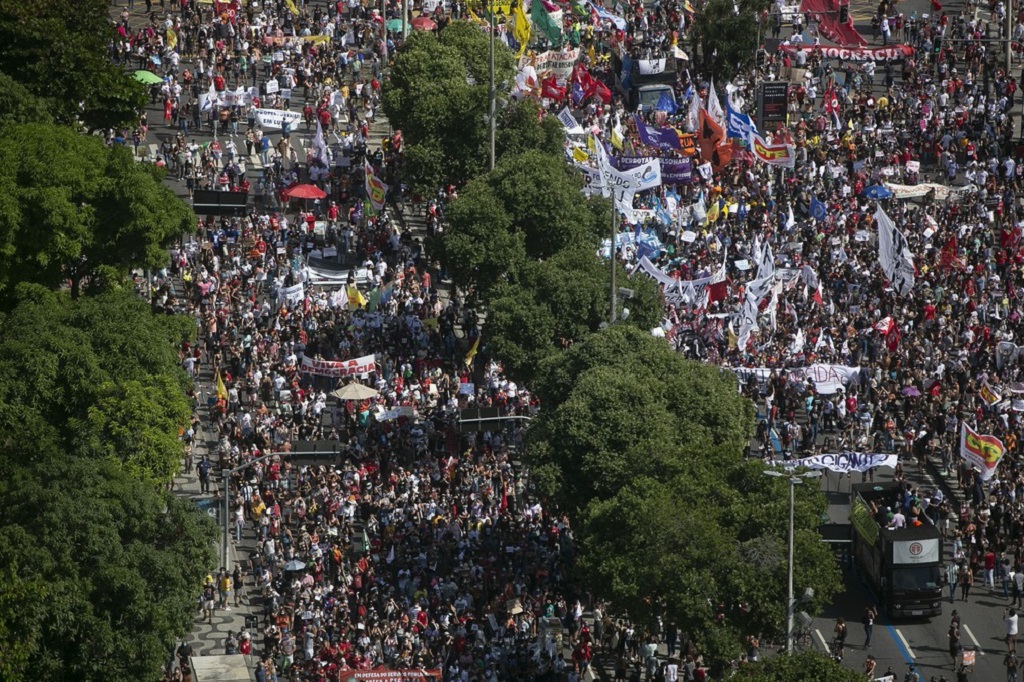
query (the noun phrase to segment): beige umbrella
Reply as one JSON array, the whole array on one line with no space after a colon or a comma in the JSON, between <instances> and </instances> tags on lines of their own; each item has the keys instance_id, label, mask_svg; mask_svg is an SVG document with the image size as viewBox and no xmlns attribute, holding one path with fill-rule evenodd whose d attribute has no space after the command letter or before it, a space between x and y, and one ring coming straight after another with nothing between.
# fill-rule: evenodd
<instances>
[{"instance_id":1,"label":"beige umbrella","mask_svg":"<svg viewBox=\"0 0 1024 682\"><path fill-rule=\"evenodd\" d=\"M377 390L359 383L350 383L337 390L333 391L330 395L340 400L347 401L363 400L375 397L380 394Z\"/></svg>"}]
</instances>

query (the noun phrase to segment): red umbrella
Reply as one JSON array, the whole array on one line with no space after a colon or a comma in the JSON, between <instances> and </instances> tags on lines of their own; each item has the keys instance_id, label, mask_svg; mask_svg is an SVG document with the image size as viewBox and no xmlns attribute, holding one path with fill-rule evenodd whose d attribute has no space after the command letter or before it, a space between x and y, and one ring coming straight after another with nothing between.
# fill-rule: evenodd
<instances>
[{"instance_id":1,"label":"red umbrella","mask_svg":"<svg viewBox=\"0 0 1024 682\"><path fill-rule=\"evenodd\" d=\"M307 184L297 184L284 190L282 194L291 199L322 199L326 197L326 193L315 186Z\"/></svg>"},{"instance_id":2,"label":"red umbrella","mask_svg":"<svg viewBox=\"0 0 1024 682\"><path fill-rule=\"evenodd\" d=\"M411 21L410 24L414 29L428 31L433 30L437 28L437 24L427 16L419 16Z\"/></svg>"}]
</instances>

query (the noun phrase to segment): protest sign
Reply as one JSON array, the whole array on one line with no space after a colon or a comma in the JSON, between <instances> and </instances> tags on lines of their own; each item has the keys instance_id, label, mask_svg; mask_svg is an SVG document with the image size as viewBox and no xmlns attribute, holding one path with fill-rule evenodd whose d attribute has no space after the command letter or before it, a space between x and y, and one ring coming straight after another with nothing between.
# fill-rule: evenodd
<instances>
[{"instance_id":1,"label":"protest sign","mask_svg":"<svg viewBox=\"0 0 1024 682\"><path fill-rule=\"evenodd\" d=\"M375 355L369 355L345 361L335 361L317 360L303 356L301 363L301 371L309 374L339 378L358 376L365 377L375 370Z\"/></svg>"}]
</instances>

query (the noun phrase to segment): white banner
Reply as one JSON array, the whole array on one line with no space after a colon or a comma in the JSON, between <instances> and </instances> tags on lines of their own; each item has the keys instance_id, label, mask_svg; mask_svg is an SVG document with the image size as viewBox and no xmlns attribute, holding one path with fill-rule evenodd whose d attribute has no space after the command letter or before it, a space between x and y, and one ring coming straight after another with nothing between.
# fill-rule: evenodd
<instances>
[{"instance_id":1,"label":"white banner","mask_svg":"<svg viewBox=\"0 0 1024 682\"><path fill-rule=\"evenodd\" d=\"M864 472L879 466L894 468L898 461L898 455L892 454L847 452L836 454L826 454L784 462L783 465L788 468L805 467L810 469L827 470L835 472L846 473L854 471Z\"/></svg>"},{"instance_id":2,"label":"white banner","mask_svg":"<svg viewBox=\"0 0 1024 682\"><path fill-rule=\"evenodd\" d=\"M574 135L583 134L585 131L579 123L574 117L568 107L567 105L559 112L558 117L568 135Z\"/></svg>"},{"instance_id":3,"label":"white banner","mask_svg":"<svg viewBox=\"0 0 1024 682\"><path fill-rule=\"evenodd\" d=\"M935 563L941 561L941 547L939 538L893 542L893 564L912 564Z\"/></svg>"},{"instance_id":4,"label":"white banner","mask_svg":"<svg viewBox=\"0 0 1024 682\"><path fill-rule=\"evenodd\" d=\"M396 419L400 417L415 418L416 414L415 407L411 406L400 406L378 412L375 417L377 421L388 421Z\"/></svg>"},{"instance_id":5,"label":"white banner","mask_svg":"<svg viewBox=\"0 0 1024 682\"><path fill-rule=\"evenodd\" d=\"M303 282L295 285L278 289L278 297L279 301L286 301L292 303L297 303L302 301L305 297L304 287Z\"/></svg>"},{"instance_id":6,"label":"white banner","mask_svg":"<svg viewBox=\"0 0 1024 682\"><path fill-rule=\"evenodd\" d=\"M665 58L647 60L643 59L637 61L638 69L640 75L650 75L659 74L665 71L667 60Z\"/></svg>"},{"instance_id":7,"label":"white banner","mask_svg":"<svg viewBox=\"0 0 1024 682\"><path fill-rule=\"evenodd\" d=\"M889 216L879 207L874 214L879 230L879 260L883 271L899 295L904 296L910 293L914 285L914 268L913 257L905 237L897 228Z\"/></svg>"},{"instance_id":8,"label":"white banner","mask_svg":"<svg viewBox=\"0 0 1024 682\"><path fill-rule=\"evenodd\" d=\"M828 395L835 393L847 386L855 384L859 381L860 367L852 367L833 364L815 364L808 367L790 370L790 380L796 382L802 382L809 379L814 382L816 390L819 394Z\"/></svg>"},{"instance_id":9,"label":"white banner","mask_svg":"<svg viewBox=\"0 0 1024 682\"><path fill-rule=\"evenodd\" d=\"M339 378L358 376L364 378L375 370L375 355L369 355L345 361L335 361L317 360L303 356L301 363L301 371L310 374Z\"/></svg>"},{"instance_id":10,"label":"white banner","mask_svg":"<svg viewBox=\"0 0 1024 682\"><path fill-rule=\"evenodd\" d=\"M1018 345L1010 341L1002 341L997 344L995 352L995 357L997 369L1001 370L1006 366L1013 363L1019 358L1024 347Z\"/></svg>"},{"instance_id":11,"label":"white banner","mask_svg":"<svg viewBox=\"0 0 1024 682\"><path fill-rule=\"evenodd\" d=\"M258 123L261 128L265 130L272 129L282 129L286 122L293 126L302 120L301 112L295 112L283 110L257 108L255 112Z\"/></svg>"},{"instance_id":12,"label":"white banner","mask_svg":"<svg viewBox=\"0 0 1024 682\"><path fill-rule=\"evenodd\" d=\"M579 47L570 49L546 51L536 56L534 66L538 74L542 76L553 74L558 82L564 82L569 79L580 54ZM520 66L531 63L532 58L525 58L520 62Z\"/></svg>"}]
</instances>

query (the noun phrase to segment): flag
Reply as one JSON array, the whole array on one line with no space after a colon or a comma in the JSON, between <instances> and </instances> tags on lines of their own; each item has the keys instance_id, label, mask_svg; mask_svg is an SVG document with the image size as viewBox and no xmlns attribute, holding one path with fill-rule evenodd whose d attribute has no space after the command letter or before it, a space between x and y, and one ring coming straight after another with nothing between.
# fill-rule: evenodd
<instances>
[{"instance_id":1,"label":"flag","mask_svg":"<svg viewBox=\"0 0 1024 682\"><path fill-rule=\"evenodd\" d=\"M914 279L915 271L912 254L906 239L885 211L878 207L874 215L879 231L878 239L879 259L882 270L891 283L898 294L904 296L910 293L914 286Z\"/></svg>"},{"instance_id":2,"label":"flag","mask_svg":"<svg viewBox=\"0 0 1024 682\"><path fill-rule=\"evenodd\" d=\"M316 132L312 141L311 140L310 155L311 161L325 168L330 167L330 162L328 150L325 140L321 123L317 117Z\"/></svg>"},{"instance_id":3,"label":"flag","mask_svg":"<svg viewBox=\"0 0 1024 682\"><path fill-rule=\"evenodd\" d=\"M572 114L567 105L559 113L557 117L562 124L568 134L580 134L584 133L584 130Z\"/></svg>"},{"instance_id":4,"label":"flag","mask_svg":"<svg viewBox=\"0 0 1024 682\"><path fill-rule=\"evenodd\" d=\"M209 111L214 105L218 104L218 95L216 90L212 81L206 94L205 95L205 100L201 102L201 111ZM203 100L202 95L200 100Z\"/></svg>"},{"instance_id":5,"label":"flag","mask_svg":"<svg viewBox=\"0 0 1024 682\"><path fill-rule=\"evenodd\" d=\"M519 50L516 57L521 58L527 48L532 35L530 22L521 3L517 3L511 8L514 15L512 35L519 44Z\"/></svg>"},{"instance_id":6,"label":"flag","mask_svg":"<svg viewBox=\"0 0 1024 682\"><path fill-rule=\"evenodd\" d=\"M367 196L374 210L378 212L382 210L385 202L388 186L379 179L374 173L373 169L368 160L364 158L365 188Z\"/></svg>"},{"instance_id":7,"label":"flag","mask_svg":"<svg viewBox=\"0 0 1024 682\"><path fill-rule=\"evenodd\" d=\"M1002 396L995 391L986 381L982 383L979 389L979 395L987 405L992 406L998 403L1002 400Z\"/></svg>"},{"instance_id":8,"label":"flag","mask_svg":"<svg viewBox=\"0 0 1024 682\"><path fill-rule=\"evenodd\" d=\"M720 214L720 205L717 200L712 203L711 208L708 208L706 216L706 223L709 224L716 222Z\"/></svg>"},{"instance_id":9,"label":"flag","mask_svg":"<svg viewBox=\"0 0 1024 682\"><path fill-rule=\"evenodd\" d=\"M613 147L619 151L623 150L622 124L616 119L616 123L611 130L610 140Z\"/></svg>"},{"instance_id":10,"label":"flag","mask_svg":"<svg viewBox=\"0 0 1024 682\"><path fill-rule=\"evenodd\" d=\"M712 80L710 84L707 99L707 111L714 121L719 127L724 129L727 124L727 118L719 100Z\"/></svg>"},{"instance_id":11,"label":"flag","mask_svg":"<svg viewBox=\"0 0 1024 682\"><path fill-rule=\"evenodd\" d=\"M298 16L299 14L299 10L295 4L294 0L285 0L286 5L293 15Z\"/></svg>"},{"instance_id":12,"label":"flag","mask_svg":"<svg viewBox=\"0 0 1024 682\"><path fill-rule=\"evenodd\" d=\"M703 161L708 162L712 161L712 156L716 148L725 139L725 134L722 126L717 123L707 110L701 109L699 113L699 122L698 145L701 151L701 157Z\"/></svg>"},{"instance_id":13,"label":"flag","mask_svg":"<svg viewBox=\"0 0 1024 682\"><path fill-rule=\"evenodd\" d=\"M555 75L551 75L541 81L541 97L558 102L564 99L566 95L566 88L558 85Z\"/></svg>"},{"instance_id":14,"label":"flag","mask_svg":"<svg viewBox=\"0 0 1024 682\"><path fill-rule=\"evenodd\" d=\"M751 134L751 149L756 159L767 164L792 169L794 168L796 159L795 148L792 144L784 143L775 143L769 144L757 134Z\"/></svg>"},{"instance_id":15,"label":"flag","mask_svg":"<svg viewBox=\"0 0 1024 682\"><path fill-rule=\"evenodd\" d=\"M993 435L981 435L964 423L962 427L961 442L961 458L978 468L982 481L987 480L992 477L1005 451L1003 443Z\"/></svg>"},{"instance_id":16,"label":"flag","mask_svg":"<svg viewBox=\"0 0 1024 682\"><path fill-rule=\"evenodd\" d=\"M508 503L507 488L503 484L502 493L499 505L499 513L505 513L508 508Z\"/></svg>"},{"instance_id":17,"label":"flag","mask_svg":"<svg viewBox=\"0 0 1024 682\"><path fill-rule=\"evenodd\" d=\"M939 266L943 268L950 268L960 270L967 270L967 266L958 256L957 236L953 234L942 248L940 252Z\"/></svg>"},{"instance_id":18,"label":"flag","mask_svg":"<svg viewBox=\"0 0 1024 682\"><path fill-rule=\"evenodd\" d=\"M649 125L638 115L634 114L634 122L641 142L645 145L662 149L681 149L682 145L677 132L671 128L661 128Z\"/></svg>"},{"instance_id":19,"label":"flag","mask_svg":"<svg viewBox=\"0 0 1024 682\"><path fill-rule=\"evenodd\" d=\"M216 384L215 388L218 399L221 399L227 401L228 399L228 392L222 379L220 372L218 371L216 374Z\"/></svg>"},{"instance_id":20,"label":"flag","mask_svg":"<svg viewBox=\"0 0 1024 682\"><path fill-rule=\"evenodd\" d=\"M545 8L541 0L533 0L531 7L531 17L533 26L541 32L545 36L548 41L554 45L561 45L562 39L562 32L559 24Z\"/></svg>"},{"instance_id":21,"label":"flag","mask_svg":"<svg viewBox=\"0 0 1024 682\"><path fill-rule=\"evenodd\" d=\"M596 3L591 2L590 4L595 14L602 20L611 21L619 31L626 31L627 27L627 23L625 19L613 13Z\"/></svg>"},{"instance_id":22,"label":"flag","mask_svg":"<svg viewBox=\"0 0 1024 682\"><path fill-rule=\"evenodd\" d=\"M802 328L798 328L796 335L790 349L793 354L798 354L802 352L805 344L805 336Z\"/></svg>"},{"instance_id":23,"label":"flag","mask_svg":"<svg viewBox=\"0 0 1024 682\"><path fill-rule=\"evenodd\" d=\"M872 328L884 336L888 334L891 328L895 326L894 320L891 316L887 316L874 324Z\"/></svg>"},{"instance_id":24,"label":"flag","mask_svg":"<svg viewBox=\"0 0 1024 682\"><path fill-rule=\"evenodd\" d=\"M693 132L698 132L700 123L700 99L696 92L692 92L690 97L688 109L685 120L685 124L688 131Z\"/></svg>"},{"instance_id":25,"label":"flag","mask_svg":"<svg viewBox=\"0 0 1024 682\"><path fill-rule=\"evenodd\" d=\"M741 140L749 146L751 137L757 132L755 124L750 116L737 111L733 107L729 97L727 97L726 105L727 119L727 136L731 138L737 138Z\"/></svg>"},{"instance_id":26,"label":"flag","mask_svg":"<svg viewBox=\"0 0 1024 682\"><path fill-rule=\"evenodd\" d=\"M669 115L673 114L677 111L678 106L667 90L660 97L654 108L657 111L663 111L668 113Z\"/></svg>"},{"instance_id":27,"label":"flag","mask_svg":"<svg viewBox=\"0 0 1024 682\"><path fill-rule=\"evenodd\" d=\"M817 221L824 221L827 215L827 209L824 203L820 201L815 197L812 196L810 204L810 214L811 218Z\"/></svg>"},{"instance_id":28,"label":"flag","mask_svg":"<svg viewBox=\"0 0 1024 682\"><path fill-rule=\"evenodd\" d=\"M166 45L168 48L173 50L177 46L178 38L176 32L172 28L168 28L166 32Z\"/></svg>"},{"instance_id":29,"label":"flag","mask_svg":"<svg viewBox=\"0 0 1024 682\"><path fill-rule=\"evenodd\" d=\"M347 288L348 305L353 309L359 309L367 306L368 301L359 289L354 285L349 285Z\"/></svg>"},{"instance_id":30,"label":"flag","mask_svg":"<svg viewBox=\"0 0 1024 682\"><path fill-rule=\"evenodd\" d=\"M465 357L464 363L467 367L471 366L476 355L478 351L480 340L480 336L477 336ZM535 4L537 4L537 0L534 0Z\"/></svg>"}]
</instances>

